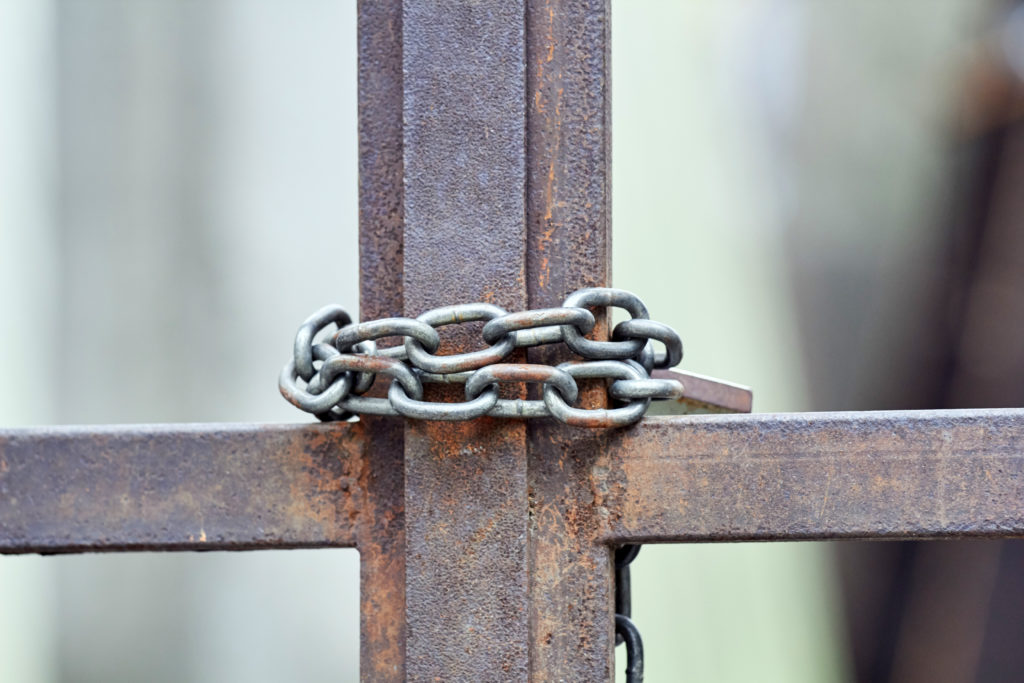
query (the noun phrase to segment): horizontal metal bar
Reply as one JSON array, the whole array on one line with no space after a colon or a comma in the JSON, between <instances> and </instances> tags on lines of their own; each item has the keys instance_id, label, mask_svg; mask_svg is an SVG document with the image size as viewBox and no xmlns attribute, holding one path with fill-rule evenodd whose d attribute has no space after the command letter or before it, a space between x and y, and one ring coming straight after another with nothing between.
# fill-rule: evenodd
<instances>
[{"instance_id":1,"label":"horizontal metal bar","mask_svg":"<svg viewBox=\"0 0 1024 683\"><path fill-rule=\"evenodd\" d=\"M769 415L709 415L648 419L609 438L608 460L595 470L593 485L606 512L606 540L613 543L848 538L924 538L1024 535L1024 410L997 410L791 414Z\"/></svg>"},{"instance_id":2,"label":"horizontal metal bar","mask_svg":"<svg viewBox=\"0 0 1024 683\"><path fill-rule=\"evenodd\" d=\"M723 413L750 413L752 409L753 393L749 387L710 377L684 371L655 369L652 373L653 378L677 380L684 385L684 395L680 399L653 402L649 415L706 414Z\"/></svg>"},{"instance_id":3,"label":"horizontal metal bar","mask_svg":"<svg viewBox=\"0 0 1024 683\"><path fill-rule=\"evenodd\" d=\"M53 553L134 550L231 550L290 547L353 546L360 493L362 429L358 424L268 425L210 425L187 425L48 428L0 431L0 553Z\"/></svg>"}]
</instances>

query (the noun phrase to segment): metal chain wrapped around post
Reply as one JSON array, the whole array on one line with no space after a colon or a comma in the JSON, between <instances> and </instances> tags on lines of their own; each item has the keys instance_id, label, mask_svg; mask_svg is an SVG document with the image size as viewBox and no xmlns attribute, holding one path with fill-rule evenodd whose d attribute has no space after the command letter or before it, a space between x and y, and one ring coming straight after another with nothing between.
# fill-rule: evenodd
<instances>
[{"instance_id":1,"label":"metal chain wrapped around post","mask_svg":"<svg viewBox=\"0 0 1024 683\"><path fill-rule=\"evenodd\" d=\"M458 304L430 310L415 318L390 318L354 324L341 306L329 305L307 318L296 334L292 357L279 376L279 390L290 403L324 421L349 419L358 414L387 415L428 420L466 420L484 416L507 418L553 417L569 425L593 427L622 427L641 420L652 400L681 398L684 388L678 380L651 378L650 371L677 365L684 351L679 336L669 326L649 320L647 309L638 297L621 289L591 288L572 292L562 307L511 313L487 303ZM455 355L435 355L440 346L439 326L483 321L482 337L487 346L481 350ZM515 349L563 342L583 359L554 366L501 363ZM609 396L619 406L605 410L586 410L573 406L578 396L577 378L609 380ZM597 341L585 338L595 327L595 317L587 307L619 306L633 317L616 325L610 341ZM424 382L464 383L466 400L455 404L422 401ZM499 399L498 385L522 382L543 384L542 400ZM379 374L393 379L386 398L364 397ZM378 350L376 340L401 336L402 345ZM664 344L664 351L656 351L652 339Z\"/></svg>"},{"instance_id":2,"label":"metal chain wrapped around post","mask_svg":"<svg viewBox=\"0 0 1024 683\"><path fill-rule=\"evenodd\" d=\"M684 351L679 336L670 327L648 319L648 311L640 299L627 291L607 288L590 288L571 293L562 307L511 313L487 303L458 304L430 310L415 318L390 318L354 324L343 308L332 304L316 312L301 325L295 337L293 356L280 373L279 390L289 402L325 421L346 420L357 414L386 415L428 420L466 420L478 417L525 418L552 417L572 426L621 427L641 420L652 400L681 398L685 387L677 380L651 378L652 368L670 368L680 362ZM615 550L615 643L627 645L626 682L641 683L643 676L643 647L639 632L631 620L630 564L640 551L640 545L624 545ZM435 355L441 345L437 327L483 321L481 334L486 348L455 355ZM501 363L517 348L563 343L585 360L563 363L557 366ZM576 379L607 379L610 400L620 406L592 411L572 406L580 395ZM587 339L597 320L588 308L614 306L627 310L633 318L616 324L609 341ZM457 403L424 402L423 382L463 383L467 400ZM498 386L511 383L541 383L543 400L499 399ZM364 397L380 374L392 379L386 398ZM376 340L388 337L402 337L402 345L378 350ZM655 351L653 339L664 345L664 351Z\"/></svg>"}]
</instances>

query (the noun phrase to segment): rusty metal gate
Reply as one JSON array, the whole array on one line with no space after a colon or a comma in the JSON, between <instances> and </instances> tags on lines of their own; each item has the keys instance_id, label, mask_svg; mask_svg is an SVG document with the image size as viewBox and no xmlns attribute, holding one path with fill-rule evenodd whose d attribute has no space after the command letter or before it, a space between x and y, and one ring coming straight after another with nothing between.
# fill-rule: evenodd
<instances>
[{"instance_id":1,"label":"rusty metal gate","mask_svg":"<svg viewBox=\"0 0 1024 683\"><path fill-rule=\"evenodd\" d=\"M973 411L655 417L623 430L579 430L550 421L477 420L441 424L369 416L356 423L29 429L0 432L0 553L66 553L94 551L357 547L361 558L361 673L364 680L610 680L614 646L614 549L624 544L738 540L1008 536L1024 533L1024 410ZM610 283L609 168L609 22L607 0L383 0L359 3L360 254L362 319L409 315L452 302L487 301L511 310L557 306L570 291ZM560 351L529 351L531 362L557 363ZM604 394L589 392L583 404L599 408ZM471 339L458 336L452 350L469 351ZM608 335L607 321L599 319L595 335Z\"/></svg>"}]
</instances>

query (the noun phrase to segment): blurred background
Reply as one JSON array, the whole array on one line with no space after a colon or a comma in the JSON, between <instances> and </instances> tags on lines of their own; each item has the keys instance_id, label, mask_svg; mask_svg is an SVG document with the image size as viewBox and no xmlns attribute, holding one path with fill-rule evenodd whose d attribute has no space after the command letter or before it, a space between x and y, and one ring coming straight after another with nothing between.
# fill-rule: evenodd
<instances>
[{"instance_id":1,"label":"blurred background","mask_svg":"<svg viewBox=\"0 0 1024 683\"><path fill-rule=\"evenodd\" d=\"M687 342L685 368L753 386L757 411L1024 406L1024 13L1004 0L915 0L824 3L807 0L613 0L614 284L635 291ZM274 384L298 321L329 300L357 309L355 4L343 0L0 0L0 394L0 424L307 420L279 397ZM633 567L634 617L645 639L649 681L1024 681L1024 551L1016 541L646 546ZM358 680L358 557L355 550L0 558L0 683Z\"/></svg>"}]
</instances>

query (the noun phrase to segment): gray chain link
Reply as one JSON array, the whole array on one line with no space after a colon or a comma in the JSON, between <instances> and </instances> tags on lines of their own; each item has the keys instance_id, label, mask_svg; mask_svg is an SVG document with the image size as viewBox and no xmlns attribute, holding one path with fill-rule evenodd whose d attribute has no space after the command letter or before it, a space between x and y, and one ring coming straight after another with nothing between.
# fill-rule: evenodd
<instances>
[{"instance_id":1,"label":"gray chain link","mask_svg":"<svg viewBox=\"0 0 1024 683\"><path fill-rule=\"evenodd\" d=\"M571 426L614 427L629 425L642 418L652 400L681 398L684 386L676 380L650 378L651 369L678 365L683 355L682 341L671 327L648 319L647 309L638 297L621 289L589 288L570 293L562 307L510 313L497 306L484 303L459 304L430 310L415 318L389 318L355 324L341 306L329 305L314 313L298 328L292 357L279 376L279 390L290 403L324 421L351 419L356 414L386 415L429 420L466 420L479 417L524 418L553 417ZM437 327L483 321L482 335L484 349L453 355L437 355L441 342ZM585 360L565 362L557 366L501 362L518 348L563 343ZM576 379L602 379L608 381L608 393L615 407L608 409L585 409L574 406L580 394ZM610 307L624 308L633 317L616 325L608 342L587 339L597 321L589 308ZM464 383L466 401L456 403L423 401L423 383ZM506 399L498 397L500 384L541 384L542 400ZM392 379L386 399L363 396L381 375ZM390 337L400 337L402 344L378 350L376 341ZM662 343L665 351L655 350L653 340Z\"/></svg>"}]
</instances>

